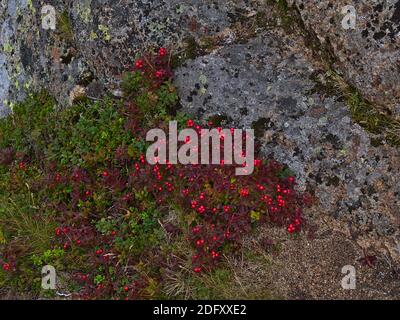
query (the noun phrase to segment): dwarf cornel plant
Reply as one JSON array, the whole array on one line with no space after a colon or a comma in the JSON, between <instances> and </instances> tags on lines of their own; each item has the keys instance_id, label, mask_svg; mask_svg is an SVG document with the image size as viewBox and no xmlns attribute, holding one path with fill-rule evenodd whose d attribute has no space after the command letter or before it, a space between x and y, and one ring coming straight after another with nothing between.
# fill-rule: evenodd
<instances>
[{"instance_id":1,"label":"dwarf cornel plant","mask_svg":"<svg viewBox=\"0 0 400 320\"><path fill-rule=\"evenodd\" d=\"M300 232L305 224L302 211L309 198L295 190L296 182L289 169L274 161L255 160L255 172L249 176L235 176L234 166L225 165L149 165L144 156L148 145L145 140L147 130L155 128L167 128L169 120L177 120L180 128L191 127L198 131L214 124L195 121L179 111L179 98L171 80L173 75L170 65L171 58L166 49L162 48L156 53L143 55L124 76L122 86L124 99L105 97L100 100L82 100L67 109L59 110L54 100L44 92L35 94L16 106L10 116L0 121L0 282L2 286L36 295L40 295L40 269L47 264L56 266L59 279L74 297L82 299L141 299L163 297L162 290L166 272L180 271L179 260L190 263L193 274L207 273L220 264L221 257L240 248L241 239L252 232L259 224L274 224L284 226L290 235ZM182 242L190 245L181 247Z\"/></svg>"}]
</instances>

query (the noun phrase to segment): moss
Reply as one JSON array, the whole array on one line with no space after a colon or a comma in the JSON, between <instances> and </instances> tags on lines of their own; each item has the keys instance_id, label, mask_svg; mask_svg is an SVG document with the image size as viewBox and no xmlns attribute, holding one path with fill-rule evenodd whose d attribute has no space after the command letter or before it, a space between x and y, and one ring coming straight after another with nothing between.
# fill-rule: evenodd
<instances>
[{"instance_id":1,"label":"moss","mask_svg":"<svg viewBox=\"0 0 400 320\"><path fill-rule=\"evenodd\" d=\"M254 131L255 137L260 138L264 136L265 131L268 127L268 125L270 122L270 120L265 118L261 118L256 121L252 123L252 128Z\"/></svg>"},{"instance_id":2,"label":"moss","mask_svg":"<svg viewBox=\"0 0 400 320\"><path fill-rule=\"evenodd\" d=\"M270 26L270 20L269 22L268 17L265 11L259 11L255 16L255 25L257 28L266 29Z\"/></svg>"},{"instance_id":3,"label":"moss","mask_svg":"<svg viewBox=\"0 0 400 320\"><path fill-rule=\"evenodd\" d=\"M309 90L308 94L320 93L318 94L323 94L327 96L336 96L340 95L340 91L335 84L335 82L328 76L329 77L324 76L329 74L329 72L325 74L321 74L321 73L322 72L317 70L311 74L310 78L314 83L315 84L313 88Z\"/></svg>"},{"instance_id":4,"label":"moss","mask_svg":"<svg viewBox=\"0 0 400 320\"><path fill-rule=\"evenodd\" d=\"M189 37L184 40L184 49L176 54L173 55L171 60L171 65L173 69L180 67L185 61L194 59L200 55L200 48L195 38L193 37Z\"/></svg>"},{"instance_id":5,"label":"moss","mask_svg":"<svg viewBox=\"0 0 400 320\"><path fill-rule=\"evenodd\" d=\"M400 122L392 117L388 111L379 110L370 102L364 99L359 91L353 87L349 86L349 90L346 94L346 102L350 109L353 120L359 124L369 132L381 136L383 141L385 140L392 145L396 146L400 146L400 131L397 129L400 128ZM374 145L378 144L379 140L375 138Z\"/></svg>"},{"instance_id":6,"label":"moss","mask_svg":"<svg viewBox=\"0 0 400 320\"><path fill-rule=\"evenodd\" d=\"M228 119L229 118L225 115L221 115L217 114L210 117L209 117L208 121L209 121L215 126L222 126Z\"/></svg>"},{"instance_id":7,"label":"moss","mask_svg":"<svg viewBox=\"0 0 400 320\"><path fill-rule=\"evenodd\" d=\"M58 15L58 21L57 26L58 24L59 35L63 40L67 42L71 42L73 40L74 36L72 26L69 15L67 11L65 11Z\"/></svg>"},{"instance_id":8,"label":"moss","mask_svg":"<svg viewBox=\"0 0 400 320\"><path fill-rule=\"evenodd\" d=\"M277 0L273 1L271 0L271 2L275 2L275 5L280 16L282 25L286 30L291 30L292 27L294 27L296 21L295 20L296 16L293 15L286 1L284 0Z\"/></svg>"},{"instance_id":9,"label":"moss","mask_svg":"<svg viewBox=\"0 0 400 320\"><path fill-rule=\"evenodd\" d=\"M366 130L375 136L371 137L371 144L374 146L379 146L385 141L394 146L400 145L400 122L391 116L390 111L378 108L363 97L359 90L353 86L348 84L339 74L332 70L328 70L325 74L315 73L310 77L315 83L314 87L309 93L322 93L328 96L336 97L339 100L344 102L348 107L351 113L352 119Z\"/></svg>"},{"instance_id":10,"label":"moss","mask_svg":"<svg viewBox=\"0 0 400 320\"><path fill-rule=\"evenodd\" d=\"M192 36L184 39L184 49L180 52L172 57L172 68L176 68L182 65L186 61L195 59L200 56L204 55L210 52L217 47L218 41L218 37L212 36L204 36L197 40Z\"/></svg>"},{"instance_id":11,"label":"moss","mask_svg":"<svg viewBox=\"0 0 400 320\"><path fill-rule=\"evenodd\" d=\"M214 49L217 45L217 38L212 36L205 36L199 39L201 40L199 40L201 51L205 51L208 52Z\"/></svg>"},{"instance_id":12,"label":"moss","mask_svg":"<svg viewBox=\"0 0 400 320\"><path fill-rule=\"evenodd\" d=\"M199 47L194 37L189 37L186 41L186 45L185 55L187 59L193 59L197 57L199 53Z\"/></svg>"}]
</instances>

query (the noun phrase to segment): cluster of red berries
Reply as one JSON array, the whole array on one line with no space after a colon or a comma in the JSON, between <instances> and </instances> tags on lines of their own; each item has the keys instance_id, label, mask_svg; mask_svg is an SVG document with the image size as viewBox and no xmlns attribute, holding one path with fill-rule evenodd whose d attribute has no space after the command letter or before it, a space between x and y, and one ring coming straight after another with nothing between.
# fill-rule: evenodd
<instances>
[{"instance_id":1,"label":"cluster of red berries","mask_svg":"<svg viewBox=\"0 0 400 320\"><path fill-rule=\"evenodd\" d=\"M302 195L295 191L296 182L294 177L280 177L280 173L284 171L285 167L273 161L265 162L257 158L254 162L256 171L250 176L235 177L234 166L224 165L220 166L212 165L163 165L157 164L152 166L143 161L136 162L132 181L138 185L151 185L154 196L158 203L167 205L171 203L180 204L183 210L187 212L194 212L198 215L189 239L193 243L196 253L193 257L194 271L198 272L216 264L226 243L239 241L241 237L250 231L253 222L251 218L250 212L255 211L260 213L260 221L271 221L280 225L287 225L287 230L290 234L301 231L302 225L302 214L301 209L305 203ZM185 125L200 132L203 127L190 118ZM223 144L221 144L221 152L223 155Z\"/></svg>"},{"instance_id":2,"label":"cluster of red berries","mask_svg":"<svg viewBox=\"0 0 400 320\"><path fill-rule=\"evenodd\" d=\"M295 233L296 232L300 231L302 222L300 217L298 217L294 219L293 223L289 224L288 228L287 226L287 231L291 234Z\"/></svg>"},{"instance_id":3,"label":"cluster of red berries","mask_svg":"<svg viewBox=\"0 0 400 320\"><path fill-rule=\"evenodd\" d=\"M132 199L130 187L134 186L145 189L151 192L157 203L165 205L175 204L180 205L183 211L188 213L195 212L197 216L192 232L189 237L196 251L193 260L195 271L204 270L216 263L220 257L227 243L239 241L241 237L250 231L253 223L250 212L259 212L260 222L269 221L285 226L290 234L300 231L303 225L301 209L304 205L303 197L294 190L296 182L294 177L279 177L280 173L284 171L284 166L273 161L264 162L260 159L254 160L255 170L251 176L235 177L234 166L226 165L221 160L221 165L181 165L161 164L149 165L142 153L136 161L125 162L124 166L130 168L128 178L121 170L113 169L102 169L99 174L102 185L119 194L118 205L123 208ZM135 69L143 74L149 80L155 83L168 79L172 74L165 69L167 65L168 51L164 48L160 48L156 56L145 56L135 62ZM97 182L91 182L88 173L81 169L75 169L71 177L74 187L71 197L73 205L83 200L91 202L93 197L91 189L95 190ZM204 126L190 118L186 123L187 127L195 129L199 135ZM220 139L224 141L223 127L216 127L220 135ZM85 240L75 239L75 245L80 240L80 245L85 245ZM224 152L224 144L221 143L221 157ZM213 122L208 122L208 128L213 127ZM96 254L101 257L104 253L97 251ZM82 184L86 190L82 192ZM87 187L93 184L93 188Z\"/></svg>"},{"instance_id":4,"label":"cluster of red berries","mask_svg":"<svg viewBox=\"0 0 400 320\"><path fill-rule=\"evenodd\" d=\"M166 80L171 77L172 73L169 67L168 61L169 57L168 50L165 48L160 48L156 57L152 56L143 57L136 60L135 65L135 69L140 72L146 77L154 79L158 82L162 82Z\"/></svg>"}]
</instances>

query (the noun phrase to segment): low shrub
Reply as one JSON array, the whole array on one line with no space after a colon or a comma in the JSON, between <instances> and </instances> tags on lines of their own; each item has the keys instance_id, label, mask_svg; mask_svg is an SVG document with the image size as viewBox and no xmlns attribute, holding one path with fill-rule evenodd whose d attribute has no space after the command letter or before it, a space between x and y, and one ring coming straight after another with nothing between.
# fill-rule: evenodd
<instances>
[{"instance_id":1,"label":"low shrub","mask_svg":"<svg viewBox=\"0 0 400 320\"><path fill-rule=\"evenodd\" d=\"M164 271L178 268L176 260L170 256L174 243L189 242L192 249L179 253L179 259L191 260L193 273L207 273L219 264L222 255L240 248L241 239L262 223L282 225L291 235L300 232L305 225L302 210L309 200L306 196L296 191L296 182L292 173L284 166L274 161L255 160L255 172L249 176L236 176L232 165L149 165L144 156L148 144L144 141L147 130L157 127L165 128L170 120L177 120L181 128L190 127L200 130L214 124L198 122L177 111L179 103L177 93L172 83L171 58L166 49L161 48L157 54L148 54L137 60L134 68L126 73L122 85L125 95L122 100L107 98L96 101L86 99L65 110L57 110L54 100L45 93L36 94L17 106L9 118L0 120L0 244L2 248L0 282L10 286L18 285L39 294L40 268L47 264L57 265L57 270L69 275L69 289L79 299L139 299L161 297Z\"/></svg>"}]
</instances>

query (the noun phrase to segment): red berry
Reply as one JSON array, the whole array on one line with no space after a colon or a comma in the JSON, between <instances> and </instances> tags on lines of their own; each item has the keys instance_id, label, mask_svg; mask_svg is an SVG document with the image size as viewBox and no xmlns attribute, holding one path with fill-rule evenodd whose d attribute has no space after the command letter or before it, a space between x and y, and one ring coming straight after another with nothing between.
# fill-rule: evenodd
<instances>
[{"instance_id":1,"label":"red berry","mask_svg":"<svg viewBox=\"0 0 400 320\"><path fill-rule=\"evenodd\" d=\"M201 240L197 240L196 243L196 244L198 247L202 246L205 242L202 238Z\"/></svg>"},{"instance_id":2,"label":"red berry","mask_svg":"<svg viewBox=\"0 0 400 320\"><path fill-rule=\"evenodd\" d=\"M78 245L80 245L81 244L81 240L77 240L76 243Z\"/></svg>"},{"instance_id":3,"label":"red berry","mask_svg":"<svg viewBox=\"0 0 400 320\"><path fill-rule=\"evenodd\" d=\"M56 228L55 232L57 236L59 236L63 233L62 232L61 228Z\"/></svg>"},{"instance_id":4,"label":"red berry","mask_svg":"<svg viewBox=\"0 0 400 320\"><path fill-rule=\"evenodd\" d=\"M206 210L204 206L202 205L196 210L201 214L203 214Z\"/></svg>"},{"instance_id":5,"label":"red berry","mask_svg":"<svg viewBox=\"0 0 400 320\"><path fill-rule=\"evenodd\" d=\"M200 267L196 267L193 269L195 273L200 273L202 270L202 268Z\"/></svg>"},{"instance_id":6,"label":"red berry","mask_svg":"<svg viewBox=\"0 0 400 320\"><path fill-rule=\"evenodd\" d=\"M166 48L160 48L159 51L159 56L162 57L166 56L167 55L167 51Z\"/></svg>"},{"instance_id":7,"label":"red berry","mask_svg":"<svg viewBox=\"0 0 400 320\"><path fill-rule=\"evenodd\" d=\"M102 249L98 249L97 251L96 249L96 253L97 255L101 255L103 252L103 250Z\"/></svg>"},{"instance_id":8,"label":"red berry","mask_svg":"<svg viewBox=\"0 0 400 320\"><path fill-rule=\"evenodd\" d=\"M4 271L9 271L11 267L10 264L6 263L4 263L2 267Z\"/></svg>"},{"instance_id":9,"label":"red berry","mask_svg":"<svg viewBox=\"0 0 400 320\"><path fill-rule=\"evenodd\" d=\"M136 61L135 66L137 69L142 69L144 65L143 61L144 60L140 59Z\"/></svg>"},{"instance_id":10,"label":"red berry","mask_svg":"<svg viewBox=\"0 0 400 320\"><path fill-rule=\"evenodd\" d=\"M65 250L68 250L69 248L69 244L65 243L63 246L64 251Z\"/></svg>"},{"instance_id":11,"label":"red berry","mask_svg":"<svg viewBox=\"0 0 400 320\"><path fill-rule=\"evenodd\" d=\"M193 209L197 207L197 201L193 201L195 200L191 201L191 206Z\"/></svg>"},{"instance_id":12,"label":"red berry","mask_svg":"<svg viewBox=\"0 0 400 320\"><path fill-rule=\"evenodd\" d=\"M201 228L198 226L197 226L193 228L192 231L193 233L197 233L200 232Z\"/></svg>"},{"instance_id":13,"label":"red berry","mask_svg":"<svg viewBox=\"0 0 400 320\"><path fill-rule=\"evenodd\" d=\"M125 292L128 292L129 291L129 287L127 286L125 286L124 289Z\"/></svg>"},{"instance_id":14,"label":"red berry","mask_svg":"<svg viewBox=\"0 0 400 320\"><path fill-rule=\"evenodd\" d=\"M155 72L155 77L160 79L164 77L165 75L165 71L163 70L159 70Z\"/></svg>"},{"instance_id":15,"label":"red berry","mask_svg":"<svg viewBox=\"0 0 400 320\"><path fill-rule=\"evenodd\" d=\"M287 231L291 234L293 234L295 231L295 226L292 224L290 224L287 229Z\"/></svg>"}]
</instances>

